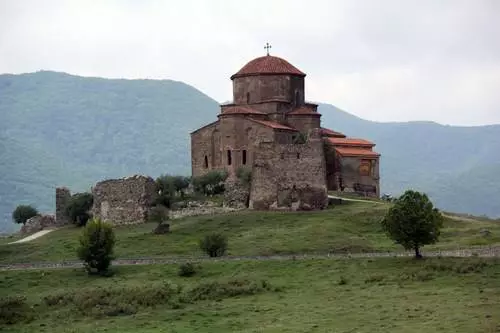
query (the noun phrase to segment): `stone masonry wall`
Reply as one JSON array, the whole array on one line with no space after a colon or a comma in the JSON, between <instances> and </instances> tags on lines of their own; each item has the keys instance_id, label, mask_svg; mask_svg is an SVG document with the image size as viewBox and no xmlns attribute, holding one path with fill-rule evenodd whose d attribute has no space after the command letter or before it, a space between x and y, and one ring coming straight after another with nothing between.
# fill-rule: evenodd
<instances>
[{"instance_id":1,"label":"stone masonry wall","mask_svg":"<svg viewBox=\"0 0 500 333\"><path fill-rule=\"evenodd\" d=\"M71 198L71 193L69 189L65 187L57 187L56 190L56 213L55 220L57 225L64 225L72 223L66 213L66 207L69 202Z\"/></svg>"},{"instance_id":2,"label":"stone masonry wall","mask_svg":"<svg viewBox=\"0 0 500 333\"><path fill-rule=\"evenodd\" d=\"M135 175L135 176L119 179L106 180L98 183L93 187L92 192L94 199L92 210L93 216L114 224L128 224L145 223L148 217L149 209L157 197L157 194L154 180L150 177Z\"/></svg>"},{"instance_id":3,"label":"stone masonry wall","mask_svg":"<svg viewBox=\"0 0 500 333\"><path fill-rule=\"evenodd\" d=\"M326 208L328 201L326 179L326 170L323 144L318 130L314 130L306 144L288 144L260 143L259 150L255 152L252 173L252 180L250 196L250 208L262 210L273 209L305 210Z\"/></svg>"}]
</instances>

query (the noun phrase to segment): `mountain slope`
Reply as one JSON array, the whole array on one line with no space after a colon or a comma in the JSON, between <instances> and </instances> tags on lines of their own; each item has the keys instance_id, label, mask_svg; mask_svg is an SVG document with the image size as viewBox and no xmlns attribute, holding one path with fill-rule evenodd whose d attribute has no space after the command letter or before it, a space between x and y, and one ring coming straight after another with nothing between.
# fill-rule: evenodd
<instances>
[{"instance_id":1,"label":"mountain slope","mask_svg":"<svg viewBox=\"0 0 500 333\"><path fill-rule=\"evenodd\" d=\"M54 186L66 185L75 190L85 190L98 180L140 173L155 176L165 172L190 174L189 132L217 118L218 103L194 88L181 82L162 80L115 80L79 77L56 72L38 72L21 75L0 75L0 228L13 228L9 215L16 205L22 203L35 203L41 211L51 211L53 206ZM405 123L376 123L357 118L330 105L320 105L324 126L341 131L349 135L367 138L377 142L377 149L382 155L382 191L396 193L410 187L427 191L441 207L454 211L500 216L500 202L482 200L484 192L491 198L499 198L500 186L488 186L490 181L499 181L494 165L500 164L500 126L467 127L454 127L425 122Z\"/></svg>"}]
</instances>

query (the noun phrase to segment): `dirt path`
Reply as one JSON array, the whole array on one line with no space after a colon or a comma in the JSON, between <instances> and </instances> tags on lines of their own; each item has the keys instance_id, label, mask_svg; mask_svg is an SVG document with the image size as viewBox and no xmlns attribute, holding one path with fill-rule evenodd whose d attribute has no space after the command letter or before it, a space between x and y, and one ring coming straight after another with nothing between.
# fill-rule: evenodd
<instances>
[{"instance_id":1,"label":"dirt path","mask_svg":"<svg viewBox=\"0 0 500 333\"><path fill-rule=\"evenodd\" d=\"M116 266L131 265L173 264L177 264L185 262L205 262L248 261L271 261L325 259L335 259L340 260L344 259L351 260L366 258L410 257L414 256L413 252L375 252L371 253L337 254L333 253L313 254L280 255L270 256L229 256L217 258L199 257L167 257L133 258L126 258L114 260L112 265ZM422 252L424 257L465 257L500 258L500 246L494 247L481 247L468 249ZM24 263L0 264L0 271L11 270L51 269L60 268L78 268L83 267L82 262L76 261L54 262Z\"/></svg>"},{"instance_id":2,"label":"dirt path","mask_svg":"<svg viewBox=\"0 0 500 333\"><path fill-rule=\"evenodd\" d=\"M6 244L12 244L23 243L28 242L43 236L57 229L46 229L37 232L31 235L16 241L8 243Z\"/></svg>"}]
</instances>

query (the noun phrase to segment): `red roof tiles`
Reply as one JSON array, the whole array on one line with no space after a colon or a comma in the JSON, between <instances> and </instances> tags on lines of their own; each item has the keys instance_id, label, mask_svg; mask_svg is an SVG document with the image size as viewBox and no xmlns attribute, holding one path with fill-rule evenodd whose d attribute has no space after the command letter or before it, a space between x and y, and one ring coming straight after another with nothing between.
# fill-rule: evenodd
<instances>
[{"instance_id":1,"label":"red roof tiles","mask_svg":"<svg viewBox=\"0 0 500 333\"><path fill-rule=\"evenodd\" d=\"M324 136L330 137L343 138L347 138L345 137L347 136L342 133L334 131L329 129L323 128L321 128L321 135Z\"/></svg>"},{"instance_id":2,"label":"red roof tiles","mask_svg":"<svg viewBox=\"0 0 500 333\"><path fill-rule=\"evenodd\" d=\"M293 131L297 131L297 130L291 127L281 124L277 122L265 120L249 119L252 121L271 128L276 129Z\"/></svg>"},{"instance_id":3,"label":"red roof tiles","mask_svg":"<svg viewBox=\"0 0 500 333\"><path fill-rule=\"evenodd\" d=\"M305 74L285 60L281 58L273 56L268 55L254 59L249 62L238 71L238 72L231 76L231 80L237 77L252 75L265 74L285 74L294 75L305 76Z\"/></svg>"},{"instance_id":4,"label":"red roof tiles","mask_svg":"<svg viewBox=\"0 0 500 333\"><path fill-rule=\"evenodd\" d=\"M221 112L222 110L222 114L257 114L264 115L266 114L262 112L251 108L240 106L231 106L227 107L223 106Z\"/></svg>"},{"instance_id":5,"label":"red roof tiles","mask_svg":"<svg viewBox=\"0 0 500 333\"><path fill-rule=\"evenodd\" d=\"M349 138L348 138L331 137L327 139L329 143L335 146L358 146L371 147L375 146L375 144L369 141L363 139Z\"/></svg>"},{"instance_id":6,"label":"red roof tiles","mask_svg":"<svg viewBox=\"0 0 500 333\"><path fill-rule=\"evenodd\" d=\"M343 156L356 156L368 158L376 158L380 156L381 155L369 149L365 149L353 147L336 147L335 149L337 153L338 153Z\"/></svg>"}]
</instances>

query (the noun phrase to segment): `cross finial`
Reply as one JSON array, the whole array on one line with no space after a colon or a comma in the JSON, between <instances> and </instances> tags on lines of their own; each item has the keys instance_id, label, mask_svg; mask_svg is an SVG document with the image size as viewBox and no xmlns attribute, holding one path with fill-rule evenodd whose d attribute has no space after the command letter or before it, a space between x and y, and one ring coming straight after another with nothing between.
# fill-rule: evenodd
<instances>
[{"instance_id":1,"label":"cross finial","mask_svg":"<svg viewBox=\"0 0 500 333\"><path fill-rule=\"evenodd\" d=\"M273 47L268 43L266 41L266 44L264 48L264 50L265 48L267 52L267 56L269 56L269 49Z\"/></svg>"}]
</instances>

